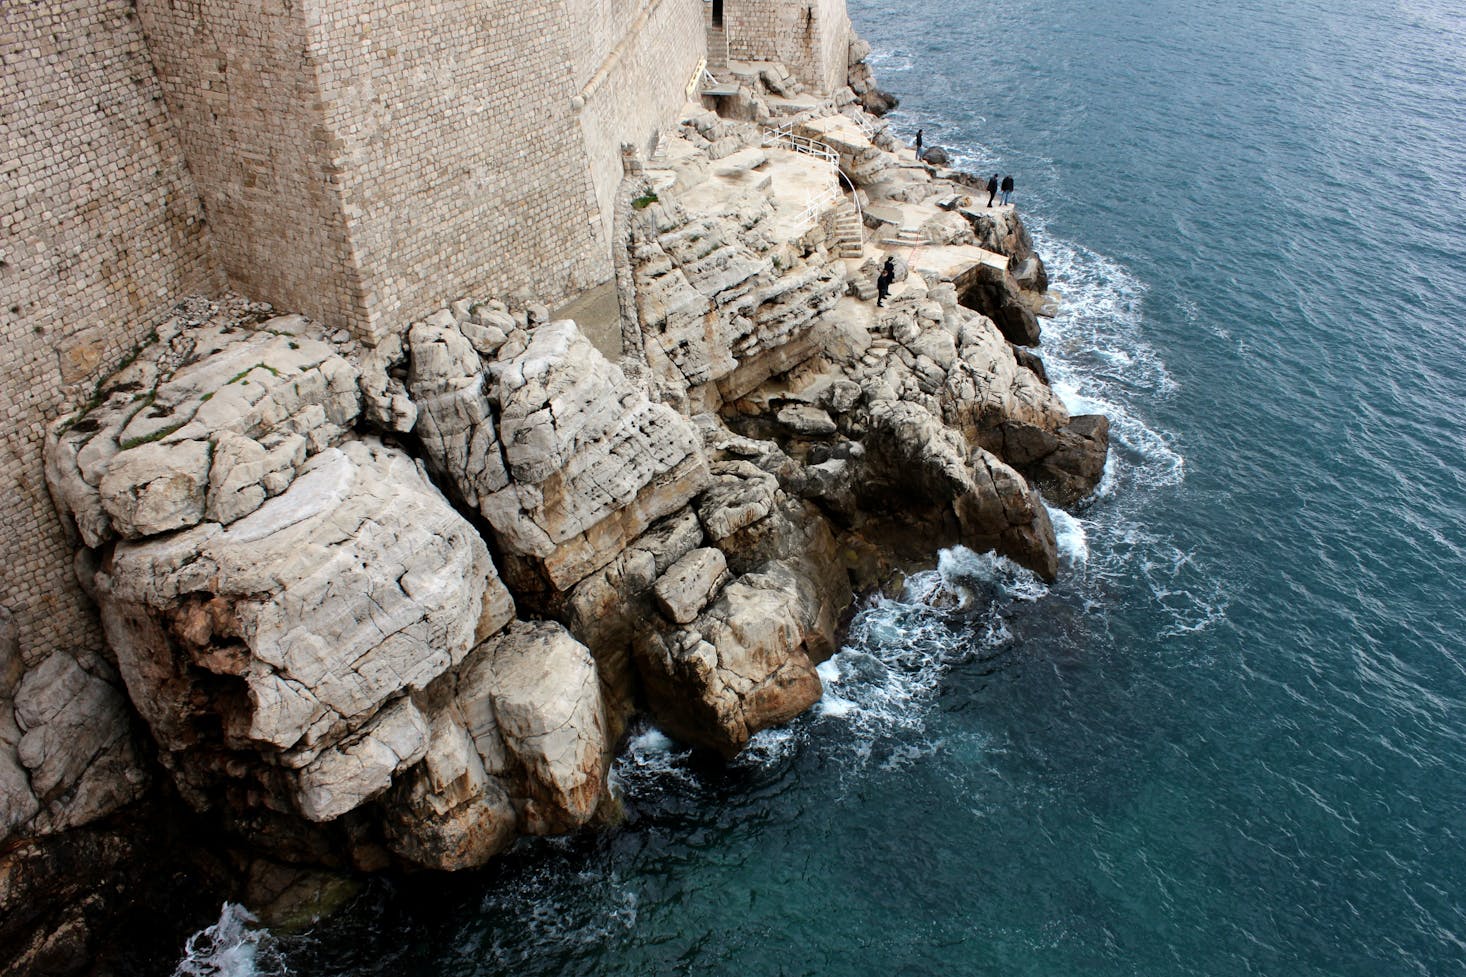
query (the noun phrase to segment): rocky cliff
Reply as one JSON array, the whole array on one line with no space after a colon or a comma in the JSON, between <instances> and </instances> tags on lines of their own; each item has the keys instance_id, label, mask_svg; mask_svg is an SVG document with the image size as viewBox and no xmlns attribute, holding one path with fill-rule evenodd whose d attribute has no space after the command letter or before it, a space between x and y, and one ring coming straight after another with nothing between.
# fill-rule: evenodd
<instances>
[{"instance_id":1,"label":"rocky cliff","mask_svg":"<svg viewBox=\"0 0 1466 977\"><path fill-rule=\"evenodd\" d=\"M27 659L0 623L0 830L20 843L90 822L138 797L154 777L240 839L282 861L373 869L393 864L451 870L481 865L519 836L571 832L614 813L606 772L621 733L638 712L681 739L731 756L759 730L790 720L822 695L816 665L831 654L852 598L898 567L953 543L1002 553L1050 580L1059 570L1045 501L1071 505L1099 480L1107 445L1104 418L1071 418L1023 344L1038 341L1027 291L1044 287L1043 269L1013 213L953 206L926 239L979 245L990 253L981 273L944 280L899 257L898 286L882 308L862 297L860 262L843 260L829 213L796 227L760 172L765 130L708 114L691 116L646 170L636 166L623 187L623 350L610 360L571 322L530 303L461 300L367 349L320 324L238 300L191 300L81 412L54 427L47 448L47 484L77 543L76 572L100 609L111 655ZM867 205L961 196L960 175L899 162L887 135L837 146ZM739 152L738 188L728 193L709 182ZM817 128L836 112L828 105L790 120Z\"/></svg>"}]
</instances>

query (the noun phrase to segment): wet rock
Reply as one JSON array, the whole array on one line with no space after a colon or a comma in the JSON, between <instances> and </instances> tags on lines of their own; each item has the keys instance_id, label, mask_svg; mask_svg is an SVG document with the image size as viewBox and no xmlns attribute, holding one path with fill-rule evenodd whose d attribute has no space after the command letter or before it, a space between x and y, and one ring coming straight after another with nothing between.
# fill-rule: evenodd
<instances>
[{"instance_id":1,"label":"wet rock","mask_svg":"<svg viewBox=\"0 0 1466 977\"><path fill-rule=\"evenodd\" d=\"M916 405L900 402L880 402L869 410L870 432L865 442L870 457L862 487L867 504L919 515L925 506L932 511L923 528L935 546L961 543L977 551L995 549L1049 581L1057 575L1057 546L1047 512L1021 475L986 450L970 448L962 436Z\"/></svg>"},{"instance_id":2,"label":"wet rock","mask_svg":"<svg viewBox=\"0 0 1466 977\"><path fill-rule=\"evenodd\" d=\"M1102 477L1107 456L1109 428L1108 419L1102 415L1081 415L1073 418L1068 425L1051 432L1016 421L1008 421L998 426L993 439L995 449L1014 467L1026 474L1050 501L1059 506L1070 506L1092 492Z\"/></svg>"}]
</instances>

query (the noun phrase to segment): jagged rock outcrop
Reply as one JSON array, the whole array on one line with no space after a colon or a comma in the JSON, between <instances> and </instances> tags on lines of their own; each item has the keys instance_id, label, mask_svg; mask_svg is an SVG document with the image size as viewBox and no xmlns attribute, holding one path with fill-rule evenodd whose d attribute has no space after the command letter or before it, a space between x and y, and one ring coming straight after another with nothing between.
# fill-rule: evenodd
<instances>
[{"instance_id":1,"label":"jagged rock outcrop","mask_svg":"<svg viewBox=\"0 0 1466 977\"><path fill-rule=\"evenodd\" d=\"M819 663L829 656L856 589L878 580L882 541L900 539L904 561L956 543L1001 552L1048 580L1058 571L1053 526L1031 482L1062 506L1090 493L1103 470L1108 431L1102 417L1071 417L1020 343L1037 343L1037 325L1020 292L1041 278L1041 264L1011 273L986 254L966 282L899 260L899 290L880 310L850 296L828 213L795 232L771 199L757 130L705 114L688 119L652 190L631 178L624 260L628 347L620 365L605 359L573 323L529 302L458 301L364 350L301 318L230 306L173 324L103 387L91 408L51 432L47 481L79 544L78 572L95 593L116 662L68 655L28 662L0 632L0 833L79 823L127 802L143 787L136 716L182 797L291 860L458 869L480 865L521 835L576 831L606 813L610 751L637 710L683 740L727 755L820 699ZM938 171L896 159L890 137L823 107L794 118L795 130L822 134L874 199L919 201L956 190ZM959 211L947 197L921 228L928 239L1038 261L1012 212ZM782 77L758 78L774 99Z\"/></svg>"},{"instance_id":2,"label":"jagged rock outcrop","mask_svg":"<svg viewBox=\"0 0 1466 977\"><path fill-rule=\"evenodd\" d=\"M960 217L970 225L976 244L989 251L1008 256L1011 260L1010 269L1016 281L1025 289L1042 292L1048 289L1048 274L1040 256L1034 251L1029 233L1013 207L992 208L964 208L959 211Z\"/></svg>"},{"instance_id":3,"label":"jagged rock outcrop","mask_svg":"<svg viewBox=\"0 0 1466 977\"><path fill-rule=\"evenodd\" d=\"M1050 519L1036 493L1019 474L985 449L970 447L960 433L946 427L919 406L896 401L884 401L873 405L867 415L871 434L865 441L868 460L862 491L871 499L870 506L899 506L911 522L939 521L956 527L955 537L939 526L926 529L929 535L948 538L979 551L994 549L1049 581L1056 579L1058 567L1056 542Z\"/></svg>"},{"instance_id":4,"label":"jagged rock outcrop","mask_svg":"<svg viewBox=\"0 0 1466 977\"><path fill-rule=\"evenodd\" d=\"M295 316L268 320L259 331L241 331L227 320L184 331L176 324L161 336L157 349L137 359L109 381L107 397L81 419L56 425L47 454L46 479L58 506L90 549L116 538L135 539L211 521L237 520L284 490L308 455L339 439L359 414L358 370L330 344L312 336L305 320Z\"/></svg>"},{"instance_id":5,"label":"jagged rock outcrop","mask_svg":"<svg viewBox=\"0 0 1466 977\"><path fill-rule=\"evenodd\" d=\"M882 90L876 85L873 73L866 61L871 52L870 43L852 34L848 51L848 72L847 83L864 110L877 117L885 115L899 105L899 99L894 95Z\"/></svg>"},{"instance_id":6,"label":"jagged rock outcrop","mask_svg":"<svg viewBox=\"0 0 1466 977\"><path fill-rule=\"evenodd\" d=\"M1066 425L1050 431L1016 420L1003 421L989 436L989 446L1030 479L1054 505L1071 506L1091 493L1102 478L1108 451L1109 423L1105 415L1077 415Z\"/></svg>"},{"instance_id":7,"label":"jagged rock outcrop","mask_svg":"<svg viewBox=\"0 0 1466 977\"><path fill-rule=\"evenodd\" d=\"M197 807L208 807L239 775L278 804L292 804L310 821L330 821L387 788L394 775L422 758L427 726L411 699L513 616L513 603L495 572L484 543L402 452L371 441L349 441L313 456L286 491L232 525L206 523L180 533L117 545L98 573L97 588L108 638L135 704L148 723L179 786Z\"/></svg>"},{"instance_id":8,"label":"jagged rock outcrop","mask_svg":"<svg viewBox=\"0 0 1466 977\"><path fill-rule=\"evenodd\" d=\"M654 403L593 347L571 321L549 323L498 346L496 358L487 363L450 318L413 326L410 388L420 409L419 428L426 455L458 496L485 516L525 588L536 575L557 591L564 591L614 558L651 523L683 506L706 484L708 476L695 433L688 422L665 405Z\"/></svg>"},{"instance_id":9,"label":"jagged rock outcrop","mask_svg":"<svg viewBox=\"0 0 1466 977\"><path fill-rule=\"evenodd\" d=\"M26 668L9 613L0 608L0 838L16 832L45 835L88 824L137 798L148 781L134 742L130 709L111 665L96 655L55 652Z\"/></svg>"},{"instance_id":10,"label":"jagged rock outcrop","mask_svg":"<svg viewBox=\"0 0 1466 977\"><path fill-rule=\"evenodd\" d=\"M1040 328L1035 313L1023 299L1020 287L1012 274L1006 270L979 263L968 281L964 282L961 295L961 304L981 312L993 320L1008 341L1021 346L1037 346L1040 340Z\"/></svg>"}]
</instances>

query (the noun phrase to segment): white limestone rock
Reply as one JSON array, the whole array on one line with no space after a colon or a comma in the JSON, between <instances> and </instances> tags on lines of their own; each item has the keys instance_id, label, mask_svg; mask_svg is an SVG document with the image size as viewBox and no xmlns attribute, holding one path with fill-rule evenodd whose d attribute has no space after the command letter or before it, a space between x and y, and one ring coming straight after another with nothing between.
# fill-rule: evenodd
<instances>
[{"instance_id":1,"label":"white limestone rock","mask_svg":"<svg viewBox=\"0 0 1466 977\"><path fill-rule=\"evenodd\" d=\"M260 442L268 451L298 437L312 454L341 438L360 411L356 369L328 343L302 336L213 325L180 332L168 343L158 343L110 381L114 392L85 416L53 425L46 450L46 476L54 500L88 547L96 548L114 537L133 539L194 525L205 519L211 474L210 451L232 435ZM260 495L238 476L214 494L221 514L244 515ZM276 493L291 479L302 454L293 447L270 461L271 485Z\"/></svg>"},{"instance_id":2,"label":"white limestone rock","mask_svg":"<svg viewBox=\"0 0 1466 977\"><path fill-rule=\"evenodd\" d=\"M822 687L806 645L809 634L795 574L786 564L773 563L763 572L746 574L726 586L716 601L684 628L666 632L647 632L637 646L638 662L659 723L681 739L731 755L739 751L756 731L786 722L821 698Z\"/></svg>"},{"instance_id":3,"label":"white limestone rock","mask_svg":"<svg viewBox=\"0 0 1466 977\"><path fill-rule=\"evenodd\" d=\"M131 740L131 718L125 697L114 684L115 674L107 662L88 654L82 659L60 650L26 672L14 690L14 730L20 733L14 753L27 774L29 801L22 799L20 809L9 816L12 829L23 823L14 815L29 811L31 832L49 833L88 823L137 798L147 783Z\"/></svg>"},{"instance_id":4,"label":"white limestone rock","mask_svg":"<svg viewBox=\"0 0 1466 977\"><path fill-rule=\"evenodd\" d=\"M499 778L489 775L455 704L436 712L430 721L429 744L423 761L402 778L382 804L387 843L398 855L424 867L445 872L479 867L510 844L516 836L517 814Z\"/></svg>"},{"instance_id":5,"label":"white limestone rock","mask_svg":"<svg viewBox=\"0 0 1466 977\"><path fill-rule=\"evenodd\" d=\"M513 617L513 605L482 540L402 452L371 441L352 441L312 456L286 490L227 527L211 522L161 538L119 544L96 580L105 628L132 697L164 750L186 755L209 743L217 726L232 749L255 752L261 765L317 772L300 774L302 811L312 818L335 817L345 799L367 796L340 783L379 784L386 754L370 745L343 754L339 744L354 741L388 703L422 689L464 659L474 646ZM229 771L186 760L175 766L176 776L198 803L207 804ZM364 772L347 777L341 771L354 764Z\"/></svg>"},{"instance_id":6,"label":"white limestone rock","mask_svg":"<svg viewBox=\"0 0 1466 977\"><path fill-rule=\"evenodd\" d=\"M588 650L561 625L551 622L515 622L485 647L482 654L460 679L457 696L468 714L490 702L497 736L523 777L514 793L520 813L520 830L533 834L558 834L587 824L605 796L610 753L606 719L595 663ZM487 730L481 719L472 730L476 744L484 742ZM486 769L503 761L491 751Z\"/></svg>"},{"instance_id":7,"label":"white limestone rock","mask_svg":"<svg viewBox=\"0 0 1466 977\"><path fill-rule=\"evenodd\" d=\"M670 567L657 581L653 588L659 609L671 620L679 624L689 624L709 602L716 597L729 578L726 559L720 550L713 548L701 548L692 550Z\"/></svg>"},{"instance_id":8,"label":"white limestone rock","mask_svg":"<svg viewBox=\"0 0 1466 977\"><path fill-rule=\"evenodd\" d=\"M747 461L714 462L711 468L715 482L699 498L696 507L701 522L710 539L719 541L764 518L772 512L782 495L777 478Z\"/></svg>"},{"instance_id":9,"label":"white limestone rock","mask_svg":"<svg viewBox=\"0 0 1466 977\"><path fill-rule=\"evenodd\" d=\"M151 443L115 455L98 485L102 505L108 514L113 530L124 539L134 539L196 524L203 519L210 466L209 445L203 441L189 440L167 444Z\"/></svg>"},{"instance_id":10,"label":"white limestone rock","mask_svg":"<svg viewBox=\"0 0 1466 977\"><path fill-rule=\"evenodd\" d=\"M443 324L417 323L410 330L411 368L407 382L419 416L417 433L434 471L448 480L464 503L478 508L483 498L504 488L509 482L487 393L485 368L479 353L461 331L461 323Z\"/></svg>"},{"instance_id":11,"label":"white limestone rock","mask_svg":"<svg viewBox=\"0 0 1466 977\"><path fill-rule=\"evenodd\" d=\"M422 759L427 753L429 732L427 722L410 698L402 698L385 708L353 738L324 752L300 773L296 796L297 806L306 818L319 822L331 820L354 809L389 788L395 774Z\"/></svg>"},{"instance_id":12,"label":"white limestone rock","mask_svg":"<svg viewBox=\"0 0 1466 977\"><path fill-rule=\"evenodd\" d=\"M394 333L386 336L374 347L369 349L358 359L359 379L364 416L383 430L405 433L411 431L416 423L418 411L396 371L406 359L401 337Z\"/></svg>"},{"instance_id":13,"label":"white limestone rock","mask_svg":"<svg viewBox=\"0 0 1466 977\"><path fill-rule=\"evenodd\" d=\"M555 588L563 591L616 556L652 522L686 505L708 482L709 476L699 437L690 423L670 408L653 402L590 344L572 321L562 320L537 327L522 350L493 364L500 439L510 480L502 489L479 495L479 508L494 528L504 549L537 565Z\"/></svg>"}]
</instances>

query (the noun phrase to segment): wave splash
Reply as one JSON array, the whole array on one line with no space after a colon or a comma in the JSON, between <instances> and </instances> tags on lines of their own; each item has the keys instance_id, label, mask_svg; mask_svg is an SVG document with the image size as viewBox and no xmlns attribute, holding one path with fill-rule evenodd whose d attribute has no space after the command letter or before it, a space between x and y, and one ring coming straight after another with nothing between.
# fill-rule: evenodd
<instances>
[{"instance_id":1,"label":"wave splash","mask_svg":"<svg viewBox=\"0 0 1466 977\"><path fill-rule=\"evenodd\" d=\"M224 902L218 922L189 937L185 945L184 956L173 971L172 977L284 977L291 973L277 939L266 929L258 925L258 919L240 904Z\"/></svg>"}]
</instances>

